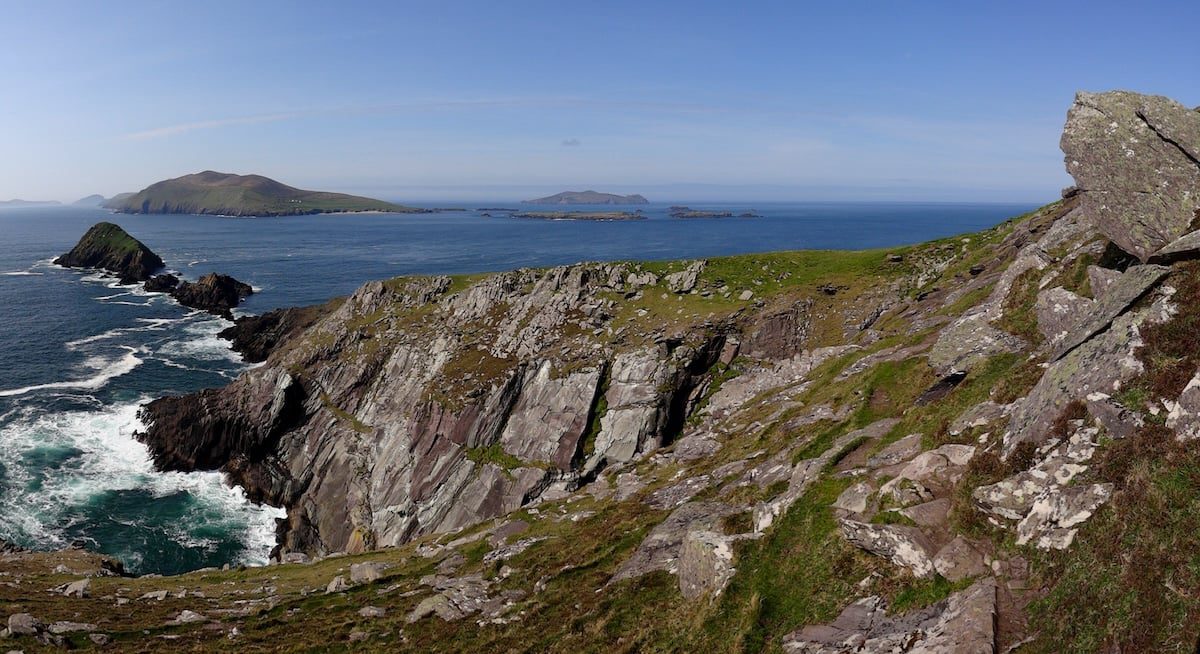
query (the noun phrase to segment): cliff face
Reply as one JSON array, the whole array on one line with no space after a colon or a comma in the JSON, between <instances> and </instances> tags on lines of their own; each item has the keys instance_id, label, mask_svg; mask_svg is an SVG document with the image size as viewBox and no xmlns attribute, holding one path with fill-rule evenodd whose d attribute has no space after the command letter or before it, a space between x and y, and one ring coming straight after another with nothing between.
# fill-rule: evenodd
<instances>
[{"instance_id":1,"label":"cliff face","mask_svg":"<svg viewBox=\"0 0 1200 654\"><path fill-rule=\"evenodd\" d=\"M182 469L225 467L257 497L290 508L284 549L329 552L400 544L419 534L460 528L516 509L542 497L561 496L607 466L629 463L677 436L701 394L705 374L724 356L727 364L738 347L726 341L739 330L738 309L750 303L721 300L722 315L691 326L666 320L633 321L639 310L623 296L652 297L670 311L689 294L670 292L650 274L627 264L578 266L495 275L456 290L450 278L410 279L366 285L325 318L227 388L190 397L161 399L147 406L147 440L161 466ZM798 353L808 313L790 308L767 322L784 326L785 335L768 325L749 347ZM693 289L699 264L674 275Z\"/></svg>"},{"instance_id":2,"label":"cliff face","mask_svg":"<svg viewBox=\"0 0 1200 654\"><path fill-rule=\"evenodd\" d=\"M71 250L55 259L53 263L67 267L102 269L118 275L124 284L145 281L157 270L164 266L163 261L147 247L117 225L103 221L90 228Z\"/></svg>"}]
</instances>

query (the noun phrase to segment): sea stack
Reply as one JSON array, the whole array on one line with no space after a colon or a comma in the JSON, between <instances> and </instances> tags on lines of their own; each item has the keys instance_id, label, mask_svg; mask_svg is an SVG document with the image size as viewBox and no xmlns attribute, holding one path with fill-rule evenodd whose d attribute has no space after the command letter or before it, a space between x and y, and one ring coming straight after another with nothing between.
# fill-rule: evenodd
<instances>
[{"instance_id":1,"label":"sea stack","mask_svg":"<svg viewBox=\"0 0 1200 654\"><path fill-rule=\"evenodd\" d=\"M182 281L176 276L169 274L161 274L153 277L145 282L144 289L148 291L167 293L182 305L192 308L200 309L233 320L231 310L237 307L244 298L253 294L253 287L230 276L213 272L205 275L195 282Z\"/></svg>"},{"instance_id":2,"label":"sea stack","mask_svg":"<svg viewBox=\"0 0 1200 654\"><path fill-rule=\"evenodd\" d=\"M54 263L65 267L101 269L116 274L123 285L145 281L156 271L164 267L162 259L142 243L115 224L102 221L89 229L76 245L68 252L55 259Z\"/></svg>"}]
</instances>

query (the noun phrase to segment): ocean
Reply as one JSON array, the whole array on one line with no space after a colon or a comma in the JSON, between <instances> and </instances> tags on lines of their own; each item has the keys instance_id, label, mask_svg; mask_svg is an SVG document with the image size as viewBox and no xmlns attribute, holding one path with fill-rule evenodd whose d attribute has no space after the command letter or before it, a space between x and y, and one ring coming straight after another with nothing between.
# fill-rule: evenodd
<instances>
[{"instance_id":1,"label":"ocean","mask_svg":"<svg viewBox=\"0 0 1200 654\"><path fill-rule=\"evenodd\" d=\"M250 504L239 489L226 486L219 473L165 473L154 470L146 449L136 439L138 407L152 398L226 384L248 366L215 334L229 323L97 273L59 268L50 260L71 248L88 227L101 220L115 221L161 256L169 268L192 280L212 270L232 275L257 289L237 313L259 313L278 307L321 302L350 292L366 281L410 274L471 273L599 260L693 258L773 250L886 248L983 229L1034 208L1027 204L817 203L692 204L700 210L754 211L760 218L672 219L665 203L641 206L648 220L623 222L551 221L510 218L495 210L486 218L476 207L530 208L503 201L465 205L469 211L411 215L363 214L263 218L115 215L98 208L50 207L0 209L0 479L0 538L24 547L50 549L76 544L120 558L131 572L169 574L226 563L265 564L282 510ZM613 207L567 207L571 210L608 210ZM446 201L425 206L465 206Z\"/></svg>"}]
</instances>

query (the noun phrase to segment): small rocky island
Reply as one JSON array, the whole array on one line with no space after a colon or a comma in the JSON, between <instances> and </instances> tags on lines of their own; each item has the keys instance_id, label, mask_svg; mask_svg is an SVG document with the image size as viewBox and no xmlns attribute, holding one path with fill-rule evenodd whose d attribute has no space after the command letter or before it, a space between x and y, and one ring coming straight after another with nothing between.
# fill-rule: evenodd
<instances>
[{"instance_id":1,"label":"small rocky island","mask_svg":"<svg viewBox=\"0 0 1200 654\"><path fill-rule=\"evenodd\" d=\"M621 195L586 190L588 191L567 191L541 198L524 201L523 204L548 205L637 205L648 204L648 200L639 194Z\"/></svg>"},{"instance_id":2,"label":"small rocky island","mask_svg":"<svg viewBox=\"0 0 1200 654\"><path fill-rule=\"evenodd\" d=\"M152 274L165 267L163 260L145 245L114 223L101 222L89 229L73 249L53 260L55 264L71 268L85 268L101 270L116 275L122 284L142 283L145 291L167 293L184 306L203 310L233 320L231 310L253 292L252 287L227 275L212 273L203 276L196 282L183 281L171 273Z\"/></svg>"},{"instance_id":3,"label":"small rocky island","mask_svg":"<svg viewBox=\"0 0 1200 654\"><path fill-rule=\"evenodd\" d=\"M712 211L698 210L685 206L671 206L668 210L671 217L682 219L723 218L730 218L734 217L747 218L754 218L759 216L751 211L744 212L736 214L731 211Z\"/></svg>"},{"instance_id":4,"label":"small rocky island","mask_svg":"<svg viewBox=\"0 0 1200 654\"><path fill-rule=\"evenodd\" d=\"M182 281L174 275L168 274L157 275L146 282L143 286L146 291L168 293L181 304L188 307L199 309L233 320L232 309L237 307L245 298L253 294L253 287L230 276L213 272L205 275L195 282Z\"/></svg>"},{"instance_id":5,"label":"small rocky island","mask_svg":"<svg viewBox=\"0 0 1200 654\"><path fill-rule=\"evenodd\" d=\"M57 206L61 204L56 201L34 201L19 199L13 199L0 201L0 207L15 207L19 208L24 207L34 207Z\"/></svg>"},{"instance_id":6,"label":"small rocky island","mask_svg":"<svg viewBox=\"0 0 1200 654\"><path fill-rule=\"evenodd\" d=\"M143 244L114 223L100 222L89 229L76 245L68 252L55 259L54 264L72 268L91 268L107 271L118 276L123 285L146 281L155 272L165 266L162 259Z\"/></svg>"},{"instance_id":7,"label":"small rocky island","mask_svg":"<svg viewBox=\"0 0 1200 654\"><path fill-rule=\"evenodd\" d=\"M562 211L528 212L521 212L510 214L515 218L545 220L605 221L628 221L645 220L646 216L638 210L633 212L622 211L602 212Z\"/></svg>"}]
</instances>

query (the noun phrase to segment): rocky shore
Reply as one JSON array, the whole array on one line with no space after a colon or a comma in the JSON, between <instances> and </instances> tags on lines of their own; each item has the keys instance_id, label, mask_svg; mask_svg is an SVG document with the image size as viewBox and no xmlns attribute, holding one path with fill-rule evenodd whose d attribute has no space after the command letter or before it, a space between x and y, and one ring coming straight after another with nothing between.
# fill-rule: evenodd
<instances>
[{"instance_id":1,"label":"rocky shore","mask_svg":"<svg viewBox=\"0 0 1200 654\"><path fill-rule=\"evenodd\" d=\"M167 293L185 307L201 309L233 321L232 310L254 291L252 287L229 276L216 273L206 274L195 282L185 281L170 273L151 275L165 266L163 260L146 246L113 223L103 222L91 227L72 250L54 260L56 264L68 267L99 269L116 275L122 284L142 283L143 289L150 292Z\"/></svg>"}]
</instances>

